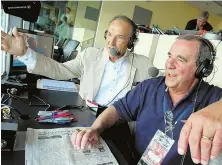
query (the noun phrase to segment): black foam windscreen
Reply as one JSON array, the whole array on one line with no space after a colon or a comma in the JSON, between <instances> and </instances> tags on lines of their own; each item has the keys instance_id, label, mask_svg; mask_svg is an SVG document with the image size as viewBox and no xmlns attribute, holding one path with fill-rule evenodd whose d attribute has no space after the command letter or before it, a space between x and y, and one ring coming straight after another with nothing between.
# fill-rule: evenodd
<instances>
[{"instance_id":1,"label":"black foam windscreen","mask_svg":"<svg viewBox=\"0 0 222 165\"><path fill-rule=\"evenodd\" d=\"M210 59L206 59L200 63L198 67L197 68L195 75L196 78L201 79L205 77L207 77L212 73L214 66L214 62L216 54L216 51L213 45L209 40L204 38L200 38L202 42L203 43L208 47L210 51L210 55L211 57Z\"/></svg>"},{"instance_id":2,"label":"black foam windscreen","mask_svg":"<svg viewBox=\"0 0 222 165\"><path fill-rule=\"evenodd\" d=\"M150 67L148 70L148 75L151 77L155 77L159 74L159 70L155 67Z\"/></svg>"},{"instance_id":3,"label":"black foam windscreen","mask_svg":"<svg viewBox=\"0 0 222 165\"><path fill-rule=\"evenodd\" d=\"M120 53L115 47L111 47L113 48L110 48L110 54L113 56L119 56L120 54Z\"/></svg>"},{"instance_id":4,"label":"black foam windscreen","mask_svg":"<svg viewBox=\"0 0 222 165\"><path fill-rule=\"evenodd\" d=\"M1 2L5 13L19 17L26 21L32 22L36 22L38 18L40 12L41 6L41 5L40 1L3 1Z\"/></svg>"}]
</instances>

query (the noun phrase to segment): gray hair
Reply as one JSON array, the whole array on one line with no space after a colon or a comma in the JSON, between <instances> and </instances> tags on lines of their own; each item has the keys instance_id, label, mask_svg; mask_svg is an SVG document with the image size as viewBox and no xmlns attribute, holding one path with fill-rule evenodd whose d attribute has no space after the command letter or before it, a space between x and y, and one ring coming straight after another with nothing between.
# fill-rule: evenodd
<instances>
[{"instance_id":1,"label":"gray hair","mask_svg":"<svg viewBox=\"0 0 222 165\"><path fill-rule=\"evenodd\" d=\"M110 21L108 25L110 26L111 23L116 20L120 20L128 23L131 27L131 35L132 37L135 32L136 34L137 27L135 23L129 18L126 16L122 15L118 15L116 16Z\"/></svg>"},{"instance_id":2,"label":"gray hair","mask_svg":"<svg viewBox=\"0 0 222 165\"><path fill-rule=\"evenodd\" d=\"M212 57L213 45L209 42L211 41L203 41L207 39L204 39L198 36L192 35L183 35L176 38L179 39L190 41L198 41L200 44L198 54L196 56L196 66L199 67L201 63L207 59L212 59Z\"/></svg>"},{"instance_id":3,"label":"gray hair","mask_svg":"<svg viewBox=\"0 0 222 165\"><path fill-rule=\"evenodd\" d=\"M199 19L203 20L207 20L209 16L209 12L207 11L201 11L198 17Z\"/></svg>"}]
</instances>

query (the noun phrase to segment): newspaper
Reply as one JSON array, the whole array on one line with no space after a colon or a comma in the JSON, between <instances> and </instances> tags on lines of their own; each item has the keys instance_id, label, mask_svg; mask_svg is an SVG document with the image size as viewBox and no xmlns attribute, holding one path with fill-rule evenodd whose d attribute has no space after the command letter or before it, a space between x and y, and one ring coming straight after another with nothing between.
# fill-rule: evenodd
<instances>
[{"instance_id":1,"label":"newspaper","mask_svg":"<svg viewBox=\"0 0 222 165\"><path fill-rule=\"evenodd\" d=\"M209 161L208 165L221 165L222 163L222 150L219 155L216 159L212 160Z\"/></svg>"},{"instance_id":2,"label":"newspaper","mask_svg":"<svg viewBox=\"0 0 222 165\"><path fill-rule=\"evenodd\" d=\"M98 144L93 145L91 149L86 149L82 150L80 149L76 149L72 144L70 139L73 132L77 129L84 129L80 127L75 127L73 128L68 128L46 129L34 129L28 128L26 135L25 154L25 161L26 165L118 165L118 164L104 140L100 137Z\"/></svg>"}]
</instances>

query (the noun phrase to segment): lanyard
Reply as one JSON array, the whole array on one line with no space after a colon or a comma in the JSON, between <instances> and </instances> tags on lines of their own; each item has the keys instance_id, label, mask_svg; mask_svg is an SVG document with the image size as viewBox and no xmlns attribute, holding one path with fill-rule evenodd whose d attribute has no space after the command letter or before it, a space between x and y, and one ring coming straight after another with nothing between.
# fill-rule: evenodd
<instances>
[{"instance_id":1,"label":"lanyard","mask_svg":"<svg viewBox=\"0 0 222 165\"><path fill-rule=\"evenodd\" d=\"M173 114L171 110L170 113L171 111L171 116L168 116L166 117L167 112L166 107L166 98L164 95L163 109L165 121L165 133L169 131L172 131L173 133L173 128L174 130L175 126L178 122L179 121L181 120L183 116L187 113L188 109L193 105L189 105L177 119L174 124L173 121ZM170 121L166 120L168 119L171 118L171 119ZM166 127L167 123L168 125L170 126Z\"/></svg>"}]
</instances>

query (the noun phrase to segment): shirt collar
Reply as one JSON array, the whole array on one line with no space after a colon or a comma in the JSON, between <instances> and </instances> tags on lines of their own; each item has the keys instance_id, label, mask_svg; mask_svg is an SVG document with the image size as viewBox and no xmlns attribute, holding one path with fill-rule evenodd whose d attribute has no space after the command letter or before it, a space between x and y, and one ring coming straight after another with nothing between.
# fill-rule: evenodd
<instances>
[{"instance_id":1,"label":"shirt collar","mask_svg":"<svg viewBox=\"0 0 222 165\"><path fill-rule=\"evenodd\" d=\"M197 95L196 101L199 102L202 100L202 90L205 83L203 82L205 81L200 82L199 80L194 86L195 87L191 88L183 98L184 99L188 98L188 100L193 101L194 101L194 95L196 98L196 92L198 96ZM165 83L165 92L167 92L168 94L169 89L166 85Z\"/></svg>"}]
</instances>

